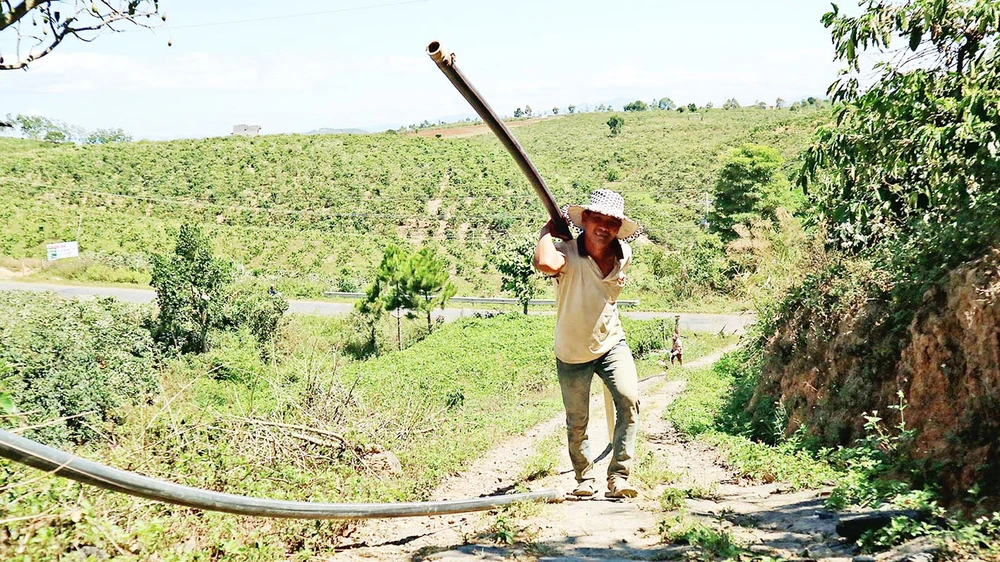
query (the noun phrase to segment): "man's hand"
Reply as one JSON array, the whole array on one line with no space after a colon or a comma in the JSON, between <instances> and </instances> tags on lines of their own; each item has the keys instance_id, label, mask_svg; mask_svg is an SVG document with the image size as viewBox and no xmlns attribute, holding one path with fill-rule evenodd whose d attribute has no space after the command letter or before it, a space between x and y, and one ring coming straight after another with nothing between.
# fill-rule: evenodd
<instances>
[{"instance_id":1,"label":"man's hand","mask_svg":"<svg viewBox=\"0 0 1000 562\"><path fill-rule=\"evenodd\" d=\"M536 270L545 275L549 276L553 276L559 273L566 263L566 259L564 255L556 249L552 242L553 221L549 220L543 227L540 232L538 244L536 246L535 254L533 264Z\"/></svg>"},{"instance_id":2,"label":"man's hand","mask_svg":"<svg viewBox=\"0 0 1000 562\"><path fill-rule=\"evenodd\" d=\"M543 227L540 233L540 237L544 237L546 235L551 235L557 238L564 240L570 240L573 238L563 233L559 233L554 227L553 219L549 219Z\"/></svg>"}]
</instances>

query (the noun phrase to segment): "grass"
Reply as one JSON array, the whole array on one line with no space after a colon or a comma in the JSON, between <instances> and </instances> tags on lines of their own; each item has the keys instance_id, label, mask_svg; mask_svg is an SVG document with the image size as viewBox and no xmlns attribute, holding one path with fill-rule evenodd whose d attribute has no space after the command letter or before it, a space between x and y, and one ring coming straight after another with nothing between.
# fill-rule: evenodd
<instances>
[{"instance_id":1,"label":"grass","mask_svg":"<svg viewBox=\"0 0 1000 562\"><path fill-rule=\"evenodd\" d=\"M361 361L344 352L355 330L350 319L291 315L264 360L255 338L244 332L212 334L213 349L200 356L163 357L156 372L161 391L150 402L122 407L118 422L96 428L107 437L73 448L73 453L107 465L190 486L256 497L325 502L384 502L421 500L446 476L461 470L488 448L562 411L551 348L553 316L504 315L491 318L467 318L445 325L404 350ZM0 522L0 559L15 560L57 559L68 552L92 548L113 560L197 560L204 559L249 560L272 559L304 560L329 550L349 528L349 523L258 519L196 510L147 501L44 475L18 464L2 460L0 464L0 500L6 507ZM550 473L563 452L553 435L523 470L524 480ZM652 349L657 321L631 322L636 345Z\"/></svg>"},{"instance_id":2,"label":"grass","mask_svg":"<svg viewBox=\"0 0 1000 562\"><path fill-rule=\"evenodd\" d=\"M664 518L659 524L658 529L662 542L673 544L687 544L699 548L700 556L707 556L711 558L732 559L737 557L742 551L742 547L736 543L730 534L724 531L715 529L698 520L682 516Z\"/></svg>"}]
</instances>

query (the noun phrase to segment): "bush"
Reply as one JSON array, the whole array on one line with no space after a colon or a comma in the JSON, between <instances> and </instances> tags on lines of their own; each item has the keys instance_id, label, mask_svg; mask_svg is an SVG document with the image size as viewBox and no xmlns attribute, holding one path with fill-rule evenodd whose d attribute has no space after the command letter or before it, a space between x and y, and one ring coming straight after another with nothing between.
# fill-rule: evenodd
<instances>
[{"instance_id":1,"label":"bush","mask_svg":"<svg viewBox=\"0 0 1000 562\"><path fill-rule=\"evenodd\" d=\"M159 312L153 328L154 338L165 346L185 352L204 352L207 348L207 333L210 326L220 321L223 304L222 296L232 278L232 267L214 258L208 239L199 228L183 224L178 232L174 253L167 255L154 254L151 285L156 289Z\"/></svg>"},{"instance_id":2,"label":"bush","mask_svg":"<svg viewBox=\"0 0 1000 562\"><path fill-rule=\"evenodd\" d=\"M289 308L288 302L280 295L266 293L257 286L249 284L242 284L228 287L224 296L224 303L218 327L236 330L242 327L247 329L261 345L268 344L277 334L280 321L283 315Z\"/></svg>"},{"instance_id":3,"label":"bush","mask_svg":"<svg viewBox=\"0 0 1000 562\"><path fill-rule=\"evenodd\" d=\"M96 436L101 425L121 421L123 406L145 400L158 390L153 341L143 325L148 317L144 309L109 298L77 301L60 299L54 294L0 293L0 364L6 363L9 367L0 380L0 391L9 393L18 409L25 413L28 423L36 424L70 416L86 415L63 420L27 433L29 437L56 444L72 441L83 442Z\"/></svg>"}]
</instances>

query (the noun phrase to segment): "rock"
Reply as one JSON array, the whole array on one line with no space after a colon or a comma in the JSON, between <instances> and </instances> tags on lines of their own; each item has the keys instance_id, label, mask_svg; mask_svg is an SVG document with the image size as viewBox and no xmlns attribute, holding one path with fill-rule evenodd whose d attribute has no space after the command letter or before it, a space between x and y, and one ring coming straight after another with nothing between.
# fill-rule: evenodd
<instances>
[{"instance_id":1,"label":"rock","mask_svg":"<svg viewBox=\"0 0 1000 562\"><path fill-rule=\"evenodd\" d=\"M834 557L834 552L826 544L813 544L805 548L805 555L809 558L820 559Z\"/></svg>"},{"instance_id":2,"label":"rock","mask_svg":"<svg viewBox=\"0 0 1000 562\"><path fill-rule=\"evenodd\" d=\"M876 557L869 555L859 555L852 558L852 562L876 562Z\"/></svg>"},{"instance_id":3,"label":"rock","mask_svg":"<svg viewBox=\"0 0 1000 562\"><path fill-rule=\"evenodd\" d=\"M841 517L836 526L837 533L849 541L856 541L864 532L882 528L890 524L895 517L906 517L920 521L926 520L926 515L916 510L887 510L870 512L853 515L846 515Z\"/></svg>"}]
</instances>

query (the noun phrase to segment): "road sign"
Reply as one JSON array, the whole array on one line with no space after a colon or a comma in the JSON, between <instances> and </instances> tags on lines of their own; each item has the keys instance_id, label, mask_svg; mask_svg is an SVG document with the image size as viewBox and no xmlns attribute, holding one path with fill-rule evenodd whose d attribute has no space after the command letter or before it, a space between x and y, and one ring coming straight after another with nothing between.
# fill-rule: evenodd
<instances>
[{"instance_id":1,"label":"road sign","mask_svg":"<svg viewBox=\"0 0 1000 562\"><path fill-rule=\"evenodd\" d=\"M77 241L49 244L46 245L48 261L53 261L64 258L77 257L79 256L79 250Z\"/></svg>"}]
</instances>

